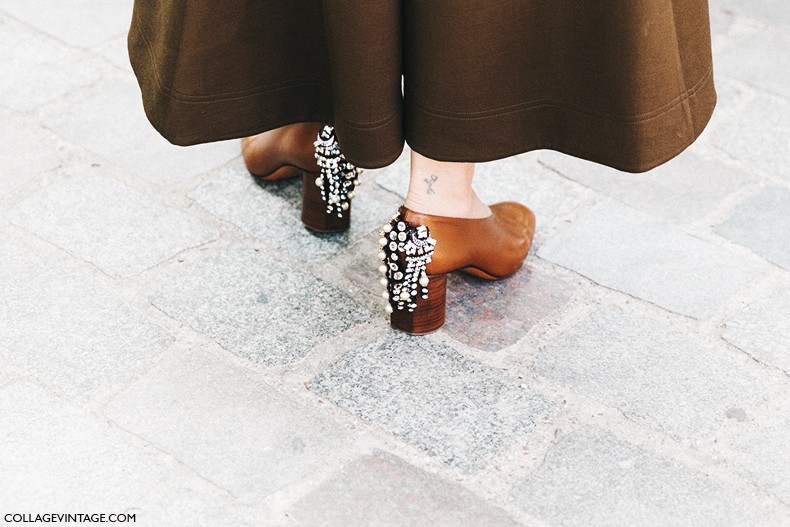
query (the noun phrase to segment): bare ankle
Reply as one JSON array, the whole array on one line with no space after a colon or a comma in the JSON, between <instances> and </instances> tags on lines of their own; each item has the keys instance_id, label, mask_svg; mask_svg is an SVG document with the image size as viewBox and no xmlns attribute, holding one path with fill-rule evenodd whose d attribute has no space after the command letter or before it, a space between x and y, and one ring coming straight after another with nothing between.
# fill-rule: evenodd
<instances>
[{"instance_id":1,"label":"bare ankle","mask_svg":"<svg viewBox=\"0 0 790 527\"><path fill-rule=\"evenodd\" d=\"M442 162L430 159L412 151L411 158L411 174L408 193L404 205L414 211L432 215L463 218L482 218L491 215L490 210L478 197L472 187L472 181L474 170L474 163L462 163Z\"/></svg>"},{"instance_id":2,"label":"bare ankle","mask_svg":"<svg viewBox=\"0 0 790 527\"><path fill-rule=\"evenodd\" d=\"M408 193L403 205L416 212L439 216L463 218L483 218L489 216L491 213L490 209L474 194L467 198L461 198L455 197L449 199L443 196L438 199L426 199L420 196Z\"/></svg>"}]
</instances>

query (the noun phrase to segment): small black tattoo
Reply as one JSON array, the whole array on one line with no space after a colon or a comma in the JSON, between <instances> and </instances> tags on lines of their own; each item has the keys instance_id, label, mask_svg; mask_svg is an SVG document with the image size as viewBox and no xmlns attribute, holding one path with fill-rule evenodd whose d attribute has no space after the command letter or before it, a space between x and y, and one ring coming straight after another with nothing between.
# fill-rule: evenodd
<instances>
[{"instance_id":1,"label":"small black tattoo","mask_svg":"<svg viewBox=\"0 0 790 527\"><path fill-rule=\"evenodd\" d=\"M432 187L433 183L437 181L438 180L438 176L431 174L430 179L428 178L423 178L427 185L427 189L426 192L428 195L432 195L436 193L435 192Z\"/></svg>"}]
</instances>

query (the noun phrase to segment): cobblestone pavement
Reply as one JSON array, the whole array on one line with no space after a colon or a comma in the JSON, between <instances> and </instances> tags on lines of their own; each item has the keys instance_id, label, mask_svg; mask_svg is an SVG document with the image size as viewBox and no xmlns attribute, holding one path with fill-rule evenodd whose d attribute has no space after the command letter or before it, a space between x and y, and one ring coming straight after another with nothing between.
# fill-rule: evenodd
<instances>
[{"instance_id":1,"label":"cobblestone pavement","mask_svg":"<svg viewBox=\"0 0 790 527\"><path fill-rule=\"evenodd\" d=\"M485 200L516 199L532 206L540 219L535 245L522 272L496 285L452 276L446 328L426 338L408 337L388 329L376 274L376 230L398 206L407 184L405 157L387 169L366 172L350 233L314 237L299 224L297 181L259 186L245 173L236 141L186 148L171 147L146 122L124 50L130 0L0 0L0 403L0 524L8 513L132 513L145 526L405 526L790 526L790 4L783 0L713 0L712 13L719 107L703 137L682 156L648 174L626 174L550 152L535 152L479 166L478 187Z\"/></svg>"}]
</instances>

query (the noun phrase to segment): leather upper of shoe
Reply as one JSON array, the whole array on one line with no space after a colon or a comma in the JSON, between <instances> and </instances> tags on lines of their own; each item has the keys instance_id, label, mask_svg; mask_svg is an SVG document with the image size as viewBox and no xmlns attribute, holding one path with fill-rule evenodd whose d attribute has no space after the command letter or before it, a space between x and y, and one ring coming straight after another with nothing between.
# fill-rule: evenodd
<instances>
[{"instance_id":1,"label":"leather upper of shoe","mask_svg":"<svg viewBox=\"0 0 790 527\"><path fill-rule=\"evenodd\" d=\"M285 128L272 130L250 137L242 138L242 152L245 163L249 172L254 175L266 179L283 166L290 166L300 170L292 172L283 172L284 177L293 177L302 171L317 172L319 168L316 163L314 142L323 125L319 123L295 123L286 132Z\"/></svg>"},{"instance_id":2,"label":"leather upper of shoe","mask_svg":"<svg viewBox=\"0 0 790 527\"><path fill-rule=\"evenodd\" d=\"M513 202L502 202L490 206L491 215L481 219L471 219L437 216L415 212L405 207L401 207L400 212L403 219L415 226L425 225L436 243L432 260L427 266L426 271L429 275L445 274L459 269L482 278L492 280L502 278L515 273L521 266L531 246L535 229L535 215L530 209L523 205Z\"/></svg>"}]
</instances>

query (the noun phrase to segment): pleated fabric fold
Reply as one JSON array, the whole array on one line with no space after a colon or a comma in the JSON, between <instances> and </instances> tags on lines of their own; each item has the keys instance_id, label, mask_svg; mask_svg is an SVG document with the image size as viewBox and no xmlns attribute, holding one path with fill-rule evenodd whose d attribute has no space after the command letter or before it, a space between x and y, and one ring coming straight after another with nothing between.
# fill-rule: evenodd
<instances>
[{"instance_id":1,"label":"pleated fabric fold","mask_svg":"<svg viewBox=\"0 0 790 527\"><path fill-rule=\"evenodd\" d=\"M545 147L635 173L648 170L677 155L697 138L707 124L716 103L712 66L707 0L494 0L483 2L452 0L232 0L136 0L129 38L130 57L142 91L146 113L157 130L174 143L185 145L251 135L293 122L316 121L335 125L340 146L349 160L368 169L387 165L399 156L405 141L415 150L437 160L476 162L497 159Z\"/></svg>"}]
</instances>

